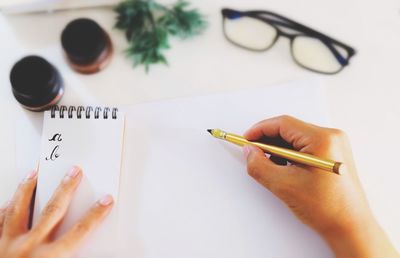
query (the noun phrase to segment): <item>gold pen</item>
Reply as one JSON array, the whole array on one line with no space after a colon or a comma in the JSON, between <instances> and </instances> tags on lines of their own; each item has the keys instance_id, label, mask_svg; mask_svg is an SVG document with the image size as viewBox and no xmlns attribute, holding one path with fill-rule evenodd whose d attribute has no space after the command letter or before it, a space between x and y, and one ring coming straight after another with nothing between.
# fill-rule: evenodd
<instances>
[{"instance_id":1,"label":"gold pen","mask_svg":"<svg viewBox=\"0 0 400 258\"><path fill-rule=\"evenodd\" d=\"M327 159L317 157L313 155L300 152L289 149L284 148L256 142L249 141L241 136L226 132L222 130L218 129L208 129L207 131L213 136L219 139L222 139L240 146L249 145L257 146L267 153L279 157L284 158L290 161L310 166L339 174L340 174L339 168L342 163Z\"/></svg>"}]
</instances>

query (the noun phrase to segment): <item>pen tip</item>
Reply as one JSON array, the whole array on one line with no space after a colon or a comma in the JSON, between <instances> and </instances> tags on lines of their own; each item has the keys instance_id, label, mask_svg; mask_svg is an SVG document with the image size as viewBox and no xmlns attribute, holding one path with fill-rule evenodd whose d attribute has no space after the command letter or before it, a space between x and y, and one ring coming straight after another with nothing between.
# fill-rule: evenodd
<instances>
[{"instance_id":1,"label":"pen tip","mask_svg":"<svg viewBox=\"0 0 400 258\"><path fill-rule=\"evenodd\" d=\"M207 130L211 135L212 133L212 129L207 129Z\"/></svg>"}]
</instances>

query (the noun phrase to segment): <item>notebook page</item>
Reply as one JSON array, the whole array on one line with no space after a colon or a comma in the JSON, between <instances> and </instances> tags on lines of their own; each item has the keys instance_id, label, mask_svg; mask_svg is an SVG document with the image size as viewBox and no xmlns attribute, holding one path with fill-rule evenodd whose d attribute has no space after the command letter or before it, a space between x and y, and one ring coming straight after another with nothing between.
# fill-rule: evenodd
<instances>
[{"instance_id":1,"label":"notebook page","mask_svg":"<svg viewBox=\"0 0 400 258\"><path fill-rule=\"evenodd\" d=\"M333 257L332 253L317 234L297 220L281 201L247 175L245 164L241 149L234 145L211 137L205 129L212 128L220 128L240 135L251 125L263 119L278 115L289 114L320 125L326 125L326 116L323 89L314 83L308 82L296 82L277 86L203 97L179 99L136 106L127 110L125 147L120 202L125 211L120 214L120 240L121 245L118 257L153 258L178 258L182 257L199 258L263 258L268 257L291 258L316 258Z\"/></svg>"},{"instance_id":2,"label":"notebook page","mask_svg":"<svg viewBox=\"0 0 400 258\"><path fill-rule=\"evenodd\" d=\"M40 163L35 205L34 220L34 225L41 211L68 170L75 165L79 165L83 171L83 178L75 194L69 210L58 231L56 237L66 232L78 219L82 217L95 202L105 194L112 194L117 204L121 166L121 160L124 125L124 118L121 114L117 115L116 119L112 119L111 112L105 120L101 111L98 120L94 118L93 112L90 112L90 118L86 118L85 111L79 120L74 110L72 118L68 118L66 110L64 116L60 119L60 111L55 111L55 118L51 118L51 112L46 110L44 117ZM114 248L107 243L116 237L117 206L112 211L96 232L90 236L87 242L79 253L79 257L110 257Z\"/></svg>"}]
</instances>

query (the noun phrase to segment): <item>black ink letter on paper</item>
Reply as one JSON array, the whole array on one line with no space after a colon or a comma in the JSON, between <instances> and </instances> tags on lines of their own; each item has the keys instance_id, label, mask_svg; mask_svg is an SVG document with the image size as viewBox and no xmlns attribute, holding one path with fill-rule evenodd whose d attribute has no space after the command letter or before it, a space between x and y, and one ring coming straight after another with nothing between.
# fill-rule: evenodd
<instances>
[{"instance_id":1,"label":"black ink letter on paper","mask_svg":"<svg viewBox=\"0 0 400 258\"><path fill-rule=\"evenodd\" d=\"M56 145L53 149L50 155L51 156L46 157L45 160L50 161L48 160L54 161L61 155L57 153L60 147L60 145ZM52 138L48 139L49 142L57 141L60 142L62 141L61 134L59 133L55 133Z\"/></svg>"},{"instance_id":2,"label":"black ink letter on paper","mask_svg":"<svg viewBox=\"0 0 400 258\"><path fill-rule=\"evenodd\" d=\"M51 139L47 140L49 141L62 141L61 134L57 133L55 134L54 135Z\"/></svg>"},{"instance_id":3,"label":"black ink letter on paper","mask_svg":"<svg viewBox=\"0 0 400 258\"><path fill-rule=\"evenodd\" d=\"M59 148L59 145L56 145L52 151L50 155L50 156L45 158L46 160L50 160L54 161L55 160L60 156L57 152Z\"/></svg>"}]
</instances>

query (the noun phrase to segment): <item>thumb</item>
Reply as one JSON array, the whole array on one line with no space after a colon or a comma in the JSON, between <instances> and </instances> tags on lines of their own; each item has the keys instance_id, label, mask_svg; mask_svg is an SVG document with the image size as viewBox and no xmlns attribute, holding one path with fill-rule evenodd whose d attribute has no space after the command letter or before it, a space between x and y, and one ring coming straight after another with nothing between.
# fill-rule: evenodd
<instances>
[{"instance_id":1,"label":"thumb","mask_svg":"<svg viewBox=\"0 0 400 258\"><path fill-rule=\"evenodd\" d=\"M248 174L271 191L273 192L274 186L280 182L288 173L288 166L283 166L277 165L269 159L261 149L255 146L247 145L243 147L244 156L247 160L247 168Z\"/></svg>"}]
</instances>

